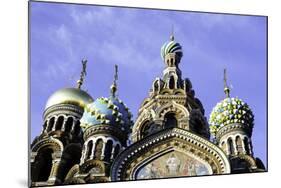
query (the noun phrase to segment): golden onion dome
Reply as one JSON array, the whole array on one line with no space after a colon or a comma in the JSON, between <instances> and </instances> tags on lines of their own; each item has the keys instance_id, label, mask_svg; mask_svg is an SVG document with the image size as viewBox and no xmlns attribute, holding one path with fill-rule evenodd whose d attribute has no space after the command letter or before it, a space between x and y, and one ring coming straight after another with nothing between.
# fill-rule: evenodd
<instances>
[{"instance_id":1,"label":"golden onion dome","mask_svg":"<svg viewBox=\"0 0 281 188\"><path fill-rule=\"evenodd\" d=\"M93 98L86 92L80 89L76 88L64 88L57 91L49 97L49 98L46 104L45 109L46 109L52 106L60 104L71 104L76 105L83 108L88 104L93 102Z\"/></svg>"}]
</instances>

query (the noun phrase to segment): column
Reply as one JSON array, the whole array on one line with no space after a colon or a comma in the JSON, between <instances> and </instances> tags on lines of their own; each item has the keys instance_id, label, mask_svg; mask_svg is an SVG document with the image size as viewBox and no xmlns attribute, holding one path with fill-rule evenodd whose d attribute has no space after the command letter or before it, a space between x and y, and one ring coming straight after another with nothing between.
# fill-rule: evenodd
<instances>
[{"instance_id":1,"label":"column","mask_svg":"<svg viewBox=\"0 0 281 188\"><path fill-rule=\"evenodd\" d=\"M64 118L63 125L62 124L62 129L60 130L65 131L65 129L66 123L68 118Z\"/></svg>"},{"instance_id":2,"label":"column","mask_svg":"<svg viewBox=\"0 0 281 188\"><path fill-rule=\"evenodd\" d=\"M53 183L58 182L56 181L60 181L57 177L58 170L61 159L60 160L61 154L61 152L55 152L54 154L53 152L52 158L53 156L52 167L51 172L49 178L48 177L48 182Z\"/></svg>"},{"instance_id":3,"label":"column","mask_svg":"<svg viewBox=\"0 0 281 188\"><path fill-rule=\"evenodd\" d=\"M228 139L225 140L226 146L226 154L229 155L230 155L230 146L228 140Z\"/></svg>"},{"instance_id":4,"label":"column","mask_svg":"<svg viewBox=\"0 0 281 188\"><path fill-rule=\"evenodd\" d=\"M88 142L89 141L85 142L83 146L82 153L80 161L80 165L83 164L86 156L87 150L87 146Z\"/></svg>"},{"instance_id":5,"label":"column","mask_svg":"<svg viewBox=\"0 0 281 188\"><path fill-rule=\"evenodd\" d=\"M113 160L114 158L114 154L116 145L114 145L113 144L112 149L110 160Z\"/></svg>"},{"instance_id":6,"label":"column","mask_svg":"<svg viewBox=\"0 0 281 188\"><path fill-rule=\"evenodd\" d=\"M103 146L101 156L101 160L103 160L105 155L105 148L106 144L107 143L103 142Z\"/></svg>"},{"instance_id":7,"label":"column","mask_svg":"<svg viewBox=\"0 0 281 188\"><path fill-rule=\"evenodd\" d=\"M246 154L246 150L245 147L246 147L244 142L244 138L242 139L241 137L242 146L243 154Z\"/></svg>"},{"instance_id":8,"label":"column","mask_svg":"<svg viewBox=\"0 0 281 188\"><path fill-rule=\"evenodd\" d=\"M45 132L47 133L50 126L50 119L47 120L47 125L44 131Z\"/></svg>"},{"instance_id":9,"label":"column","mask_svg":"<svg viewBox=\"0 0 281 188\"><path fill-rule=\"evenodd\" d=\"M249 151L249 155L252 155L252 148L251 141L252 140L248 139L248 143Z\"/></svg>"},{"instance_id":10,"label":"column","mask_svg":"<svg viewBox=\"0 0 281 188\"><path fill-rule=\"evenodd\" d=\"M55 131L58 118L57 116L54 120L54 125L53 123L52 131Z\"/></svg>"},{"instance_id":11,"label":"column","mask_svg":"<svg viewBox=\"0 0 281 188\"><path fill-rule=\"evenodd\" d=\"M96 143L97 142L93 141L93 145L92 149L91 153L92 152L90 156L90 159L93 159L94 158L94 154L96 145Z\"/></svg>"},{"instance_id":12,"label":"column","mask_svg":"<svg viewBox=\"0 0 281 188\"><path fill-rule=\"evenodd\" d=\"M233 146L234 148L234 154L237 155L238 154L237 145L235 139L236 138L231 137Z\"/></svg>"}]
</instances>

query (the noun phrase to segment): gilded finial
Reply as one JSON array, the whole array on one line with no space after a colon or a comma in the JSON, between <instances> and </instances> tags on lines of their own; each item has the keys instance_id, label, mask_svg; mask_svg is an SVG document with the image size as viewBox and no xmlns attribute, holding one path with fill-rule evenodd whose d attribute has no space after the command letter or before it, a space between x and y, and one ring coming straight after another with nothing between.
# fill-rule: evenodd
<instances>
[{"instance_id":1,"label":"gilded finial","mask_svg":"<svg viewBox=\"0 0 281 188\"><path fill-rule=\"evenodd\" d=\"M224 69L224 91L226 95L227 98L231 97L230 96L230 89L227 83L227 78L226 69Z\"/></svg>"},{"instance_id":2,"label":"gilded finial","mask_svg":"<svg viewBox=\"0 0 281 188\"><path fill-rule=\"evenodd\" d=\"M118 73L118 65L115 65L115 71L113 84L111 86L111 93L114 98L116 95L117 87Z\"/></svg>"},{"instance_id":3,"label":"gilded finial","mask_svg":"<svg viewBox=\"0 0 281 188\"><path fill-rule=\"evenodd\" d=\"M171 41L174 41L174 25L172 25L172 28L170 38Z\"/></svg>"},{"instance_id":4,"label":"gilded finial","mask_svg":"<svg viewBox=\"0 0 281 188\"><path fill-rule=\"evenodd\" d=\"M80 75L80 79L77 81L77 88L80 89L84 81L84 79L86 75L86 68L87 60L83 59L82 62L82 70Z\"/></svg>"}]
</instances>

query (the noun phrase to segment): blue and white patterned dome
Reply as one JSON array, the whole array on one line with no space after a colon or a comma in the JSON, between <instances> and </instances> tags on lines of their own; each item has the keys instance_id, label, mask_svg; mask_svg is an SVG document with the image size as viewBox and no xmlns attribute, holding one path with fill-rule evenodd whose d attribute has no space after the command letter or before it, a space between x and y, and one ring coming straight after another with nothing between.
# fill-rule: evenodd
<instances>
[{"instance_id":1,"label":"blue and white patterned dome","mask_svg":"<svg viewBox=\"0 0 281 188\"><path fill-rule=\"evenodd\" d=\"M182 48L180 44L174 41L173 37L172 39L164 44L161 48L161 56L164 61L166 55L169 53L175 53L181 58L183 55Z\"/></svg>"},{"instance_id":2,"label":"blue and white patterned dome","mask_svg":"<svg viewBox=\"0 0 281 188\"><path fill-rule=\"evenodd\" d=\"M213 109L210 115L209 123L210 125L210 131L214 136L216 133L220 128L229 124L236 123L240 123L246 126L253 127L254 116L249 106L240 99L227 97L216 105Z\"/></svg>"},{"instance_id":3,"label":"blue and white patterned dome","mask_svg":"<svg viewBox=\"0 0 281 188\"><path fill-rule=\"evenodd\" d=\"M132 123L131 118L132 116L127 106L119 99L115 97L111 96L112 97L106 98L102 97L97 99L92 103L87 105L85 108L84 113L80 121L81 123L81 127L85 129L90 126L101 125L101 124L106 125L120 125L122 130L126 130L129 131L131 127L130 127Z\"/></svg>"}]
</instances>

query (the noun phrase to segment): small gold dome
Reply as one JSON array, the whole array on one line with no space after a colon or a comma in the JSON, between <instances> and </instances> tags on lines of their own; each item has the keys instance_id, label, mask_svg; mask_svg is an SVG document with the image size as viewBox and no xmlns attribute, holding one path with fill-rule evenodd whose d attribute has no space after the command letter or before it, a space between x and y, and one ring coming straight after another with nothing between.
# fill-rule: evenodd
<instances>
[{"instance_id":1,"label":"small gold dome","mask_svg":"<svg viewBox=\"0 0 281 188\"><path fill-rule=\"evenodd\" d=\"M86 92L80 89L76 88L64 88L57 91L49 97L49 98L46 104L45 109L46 109L54 105L61 104L71 104L79 106L83 108L88 104L93 102L93 98Z\"/></svg>"}]
</instances>

